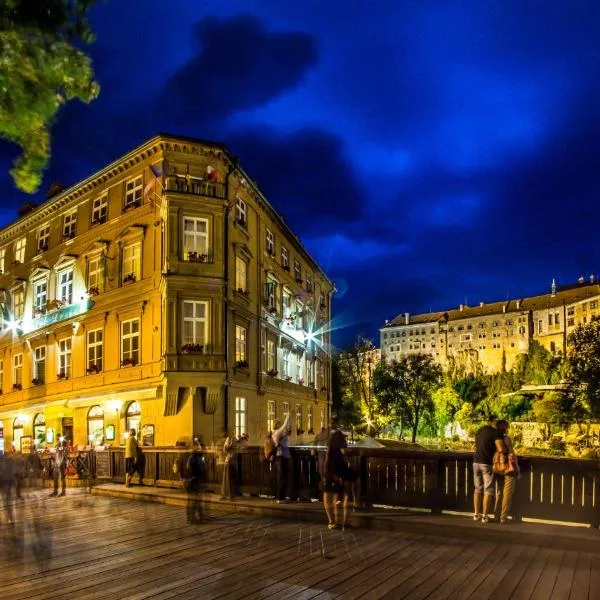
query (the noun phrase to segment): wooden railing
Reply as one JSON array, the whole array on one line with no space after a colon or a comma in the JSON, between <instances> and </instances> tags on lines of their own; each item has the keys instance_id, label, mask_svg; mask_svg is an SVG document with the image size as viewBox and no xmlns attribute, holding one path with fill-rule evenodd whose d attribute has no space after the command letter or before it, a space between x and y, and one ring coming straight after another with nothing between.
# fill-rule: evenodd
<instances>
[{"instance_id":1,"label":"wooden railing","mask_svg":"<svg viewBox=\"0 0 600 600\"><path fill-rule=\"evenodd\" d=\"M367 505L381 505L427 509L433 512L449 511L472 512L473 490L472 457L471 453L462 453L350 448L347 452L348 460L360 476L358 487L361 501ZM600 525L600 495L598 462L593 461L536 457L520 458L522 477L518 480L513 505L513 516L518 519L523 517ZM239 493L273 496L275 491L275 466L263 459L262 448L250 447L235 453L237 488ZM168 486L180 486L186 474L185 468L191 449L145 448L145 483ZM317 451L304 448L292 448L292 497L300 499L316 498L319 494L317 466ZM124 481L124 448L115 448L95 453L92 463L97 481ZM204 489L216 491L220 485L223 469L214 453L202 452Z\"/></svg>"}]
</instances>

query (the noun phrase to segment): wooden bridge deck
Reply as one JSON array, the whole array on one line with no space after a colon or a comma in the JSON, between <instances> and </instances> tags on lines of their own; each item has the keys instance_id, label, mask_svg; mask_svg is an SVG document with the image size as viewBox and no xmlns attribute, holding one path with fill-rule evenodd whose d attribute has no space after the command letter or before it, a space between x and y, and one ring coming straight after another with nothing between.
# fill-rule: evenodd
<instances>
[{"instance_id":1,"label":"wooden bridge deck","mask_svg":"<svg viewBox=\"0 0 600 600\"><path fill-rule=\"evenodd\" d=\"M205 599L359 599L485 599L600 599L600 555L528 545L494 543L406 533L363 530L331 531L320 525L219 511L218 507L212 507L201 525L188 525L184 508L76 493L70 490L67 497L49 499L39 494L18 505L15 525L6 525L6 515L0 513L0 587L2 600L65 598L79 600L114 597L122 600Z\"/></svg>"}]
</instances>

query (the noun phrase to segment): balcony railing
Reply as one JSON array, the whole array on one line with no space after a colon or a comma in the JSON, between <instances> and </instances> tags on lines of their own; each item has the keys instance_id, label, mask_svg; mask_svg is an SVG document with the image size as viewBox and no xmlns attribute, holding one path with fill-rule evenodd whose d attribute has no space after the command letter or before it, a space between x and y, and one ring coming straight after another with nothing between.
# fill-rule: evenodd
<instances>
[{"instance_id":1,"label":"balcony railing","mask_svg":"<svg viewBox=\"0 0 600 600\"><path fill-rule=\"evenodd\" d=\"M226 193L225 184L221 182L179 175L177 176L170 176L166 178L166 191L173 192L178 192L201 196L225 199Z\"/></svg>"}]
</instances>

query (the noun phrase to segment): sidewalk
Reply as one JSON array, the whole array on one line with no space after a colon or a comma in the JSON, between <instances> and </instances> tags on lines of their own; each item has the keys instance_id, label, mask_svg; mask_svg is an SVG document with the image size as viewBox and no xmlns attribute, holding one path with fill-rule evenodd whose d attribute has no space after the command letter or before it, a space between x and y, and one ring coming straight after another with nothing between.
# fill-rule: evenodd
<instances>
[{"instance_id":1,"label":"sidewalk","mask_svg":"<svg viewBox=\"0 0 600 600\"><path fill-rule=\"evenodd\" d=\"M529 522L506 525L475 523L470 516L445 514L437 515L409 510L374 508L349 513L350 526L367 529L403 532L479 541L488 541L499 544L521 544L566 550L600 553L600 530L592 528ZM202 501L208 510L212 508L224 511L310 522L326 525L326 518L322 503L314 502L295 502L287 504L278 504L267 498L240 496L232 501L222 501L216 493L201 494ZM94 487L91 494L154 502L183 507L187 505L187 495L184 490L134 485L130 488L114 483L104 483Z\"/></svg>"}]
</instances>

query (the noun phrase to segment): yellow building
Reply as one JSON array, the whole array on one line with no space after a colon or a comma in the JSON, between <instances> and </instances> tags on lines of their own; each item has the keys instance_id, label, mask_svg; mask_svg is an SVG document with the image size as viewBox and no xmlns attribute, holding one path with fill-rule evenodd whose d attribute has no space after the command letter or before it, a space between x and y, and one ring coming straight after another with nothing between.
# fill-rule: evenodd
<instances>
[{"instance_id":1,"label":"yellow building","mask_svg":"<svg viewBox=\"0 0 600 600\"><path fill-rule=\"evenodd\" d=\"M63 190L0 231L0 298L4 319L0 341L0 431L5 450L52 444L60 434L78 445L122 444L127 430L134 427L147 445L170 446L197 438L208 444L227 428L232 435L249 434L251 443L260 444L275 418L294 412L294 436L302 438L328 421L330 396L330 316L332 284L224 145L161 134L76 185Z\"/></svg>"},{"instance_id":2,"label":"yellow building","mask_svg":"<svg viewBox=\"0 0 600 600\"><path fill-rule=\"evenodd\" d=\"M395 360L412 353L425 353L431 355L444 368L458 367L468 372L482 371L492 373L511 369L520 354L527 353L532 340L536 340L549 351L557 355L565 353L568 335L579 324L588 322L591 316L599 314L600 286L593 275L588 282L580 278L578 283L558 288L553 281L550 293L519 299L490 303L481 303L477 306L460 305L458 309L414 315L407 313L399 315L380 330L382 356L387 360Z\"/></svg>"}]
</instances>

